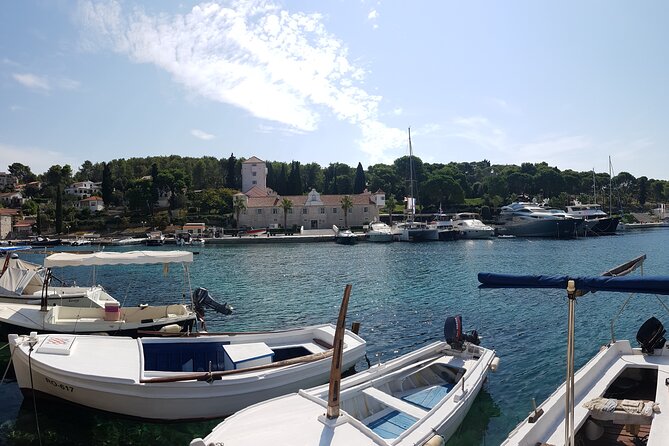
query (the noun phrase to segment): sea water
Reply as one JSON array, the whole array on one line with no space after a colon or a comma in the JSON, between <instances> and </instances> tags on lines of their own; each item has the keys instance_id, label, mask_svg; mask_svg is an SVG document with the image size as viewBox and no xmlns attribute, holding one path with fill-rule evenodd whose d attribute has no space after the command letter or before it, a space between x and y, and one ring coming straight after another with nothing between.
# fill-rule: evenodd
<instances>
[{"instance_id":1,"label":"sea water","mask_svg":"<svg viewBox=\"0 0 669 446\"><path fill-rule=\"evenodd\" d=\"M208 331L230 331L278 329L335 321L345 285L353 284L347 322L361 321L361 335L368 341L367 358L371 363L385 361L442 338L445 317L462 314L465 330L478 330L484 346L495 349L501 360L499 372L492 374L450 445L498 445L530 411L532 398L540 403L565 380L567 313L566 291L558 290L478 290L477 272L532 274L596 275L642 254L649 256L642 270L645 275L669 275L668 230L656 229L615 236L559 240L519 238L446 242L339 245L331 243L240 245L210 245L191 249L197 252L190 268L190 285L181 267L173 264L168 272L160 266L121 266L88 268L65 268L55 271L56 277L82 285L100 283L124 305L188 302L189 289L205 286L216 300L229 302L235 309L231 316L208 313L206 319ZM14 381L0 386L0 444L21 445L33 444L158 445L187 444L194 437L206 435L220 420L194 423L147 423L64 404L22 398ZM629 295L599 292L578 298L576 309L575 367L580 367L611 339L610 322ZM634 341L637 328L653 314L669 327L669 316L655 295L635 295L615 324L615 338ZM7 347L0 352L0 366L4 372L8 359ZM38 255L23 255L28 260L40 262ZM365 370L368 361L361 361L356 369Z\"/></svg>"}]
</instances>

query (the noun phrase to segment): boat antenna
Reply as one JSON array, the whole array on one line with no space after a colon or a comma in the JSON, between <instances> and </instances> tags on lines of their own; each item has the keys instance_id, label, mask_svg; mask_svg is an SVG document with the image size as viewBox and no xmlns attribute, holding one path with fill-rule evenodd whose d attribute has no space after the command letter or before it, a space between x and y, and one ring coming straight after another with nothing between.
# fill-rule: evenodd
<instances>
[{"instance_id":1,"label":"boat antenna","mask_svg":"<svg viewBox=\"0 0 669 446\"><path fill-rule=\"evenodd\" d=\"M594 166L592 170L593 180L593 203L597 204L596 184L596 178Z\"/></svg>"},{"instance_id":2,"label":"boat antenna","mask_svg":"<svg viewBox=\"0 0 669 446\"><path fill-rule=\"evenodd\" d=\"M610 178L609 193L609 215L612 215L612 183L613 171L610 154L609 157L609 174Z\"/></svg>"},{"instance_id":3,"label":"boat antenna","mask_svg":"<svg viewBox=\"0 0 669 446\"><path fill-rule=\"evenodd\" d=\"M345 322L348 304L352 286L351 284L346 284L337 322L333 346L333 353L329 384L327 414L326 412L327 419L338 419L340 412L340 393L341 371L343 356L343 349L345 329Z\"/></svg>"}]
</instances>

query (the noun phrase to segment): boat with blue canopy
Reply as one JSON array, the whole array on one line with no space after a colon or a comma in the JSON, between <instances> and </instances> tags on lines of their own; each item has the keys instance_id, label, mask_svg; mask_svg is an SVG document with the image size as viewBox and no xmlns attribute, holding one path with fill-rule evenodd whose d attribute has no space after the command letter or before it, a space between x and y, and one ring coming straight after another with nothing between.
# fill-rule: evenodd
<instances>
[{"instance_id":1,"label":"boat with blue canopy","mask_svg":"<svg viewBox=\"0 0 669 446\"><path fill-rule=\"evenodd\" d=\"M566 446L637 445L641 444L651 446L666 445L669 434L669 349L664 336L666 331L658 318L651 317L638 330L636 337L639 347L634 349L629 340L616 340L613 328L615 318L611 322L611 342L605 346L575 374L574 369L575 301L588 293L614 292L631 293L622 308L637 294L669 295L669 276L639 277L623 276L640 267L645 259L644 255L599 276L525 275L478 273L479 288L566 289L568 300L568 324L566 381L511 432L502 446L520 445L527 446L541 445Z\"/></svg>"}]
</instances>

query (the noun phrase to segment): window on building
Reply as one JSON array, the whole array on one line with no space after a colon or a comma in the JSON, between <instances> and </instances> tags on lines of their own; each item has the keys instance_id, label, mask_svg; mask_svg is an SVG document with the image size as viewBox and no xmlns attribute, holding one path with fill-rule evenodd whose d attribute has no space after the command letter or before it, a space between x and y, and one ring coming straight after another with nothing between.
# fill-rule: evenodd
<instances>
[{"instance_id":1,"label":"window on building","mask_svg":"<svg viewBox=\"0 0 669 446\"><path fill-rule=\"evenodd\" d=\"M274 214L274 215L278 214L278 210L277 208L273 208L272 210L272 214Z\"/></svg>"},{"instance_id":2,"label":"window on building","mask_svg":"<svg viewBox=\"0 0 669 446\"><path fill-rule=\"evenodd\" d=\"M332 213L335 214L337 213L337 208L332 208Z\"/></svg>"},{"instance_id":3,"label":"window on building","mask_svg":"<svg viewBox=\"0 0 669 446\"><path fill-rule=\"evenodd\" d=\"M320 208L320 214L325 214L325 208Z\"/></svg>"},{"instance_id":4,"label":"window on building","mask_svg":"<svg viewBox=\"0 0 669 446\"><path fill-rule=\"evenodd\" d=\"M292 214L293 213L293 209L291 208L289 209L288 210L288 214Z\"/></svg>"},{"instance_id":5,"label":"window on building","mask_svg":"<svg viewBox=\"0 0 669 446\"><path fill-rule=\"evenodd\" d=\"M302 210L302 214L308 214L308 210L310 209L307 208L303 208Z\"/></svg>"},{"instance_id":6,"label":"window on building","mask_svg":"<svg viewBox=\"0 0 669 446\"><path fill-rule=\"evenodd\" d=\"M258 181L254 180L253 179L252 184L256 185L254 184L257 184L257 182Z\"/></svg>"},{"instance_id":7,"label":"window on building","mask_svg":"<svg viewBox=\"0 0 669 446\"><path fill-rule=\"evenodd\" d=\"M363 210L364 213L367 213L368 211L368 207L364 207Z\"/></svg>"},{"instance_id":8,"label":"window on building","mask_svg":"<svg viewBox=\"0 0 669 446\"><path fill-rule=\"evenodd\" d=\"M257 209L257 214L260 214L258 215L262 214L262 209Z\"/></svg>"},{"instance_id":9,"label":"window on building","mask_svg":"<svg viewBox=\"0 0 669 446\"><path fill-rule=\"evenodd\" d=\"M256 176L256 172L254 170L252 173L252 176L256 177L254 176Z\"/></svg>"}]
</instances>

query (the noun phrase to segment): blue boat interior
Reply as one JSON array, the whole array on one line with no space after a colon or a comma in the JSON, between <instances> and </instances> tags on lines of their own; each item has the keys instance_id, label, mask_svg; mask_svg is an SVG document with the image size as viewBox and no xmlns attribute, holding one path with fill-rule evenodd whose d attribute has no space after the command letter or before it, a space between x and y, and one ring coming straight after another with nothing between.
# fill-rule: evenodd
<instances>
[{"instance_id":1,"label":"blue boat interior","mask_svg":"<svg viewBox=\"0 0 669 446\"><path fill-rule=\"evenodd\" d=\"M454 386L454 383L445 383L445 384L433 386L420 390L418 392L407 395L401 399L429 411L442 399L447 395Z\"/></svg>"},{"instance_id":2,"label":"blue boat interior","mask_svg":"<svg viewBox=\"0 0 669 446\"><path fill-rule=\"evenodd\" d=\"M209 372L211 363L211 371L225 371L225 352L224 348L229 342L194 342L142 343L144 354L144 371L180 372ZM311 354L309 350L301 346L292 346L281 348L273 348L273 362L299 357Z\"/></svg>"},{"instance_id":3,"label":"blue boat interior","mask_svg":"<svg viewBox=\"0 0 669 446\"><path fill-rule=\"evenodd\" d=\"M224 361L225 354L224 345L229 343L214 342L184 343L173 342L175 343L143 343L144 357L144 370L149 371L182 372L204 372L209 371L209 365L211 362L211 371L221 371L225 370Z\"/></svg>"},{"instance_id":4,"label":"blue boat interior","mask_svg":"<svg viewBox=\"0 0 669 446\"><path fill-rule=\"evenodd\" d=\"M396 438L415 423L417 419L397 410L393 410L384 416L368 424L368 427L379 436L386 439Z\"/></svg>"}]
</instances>

